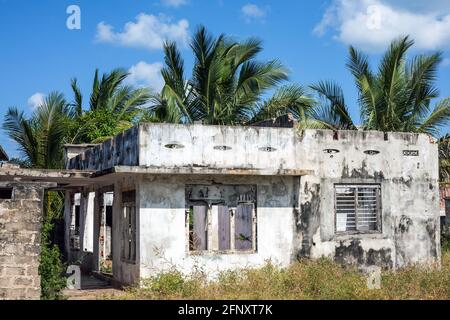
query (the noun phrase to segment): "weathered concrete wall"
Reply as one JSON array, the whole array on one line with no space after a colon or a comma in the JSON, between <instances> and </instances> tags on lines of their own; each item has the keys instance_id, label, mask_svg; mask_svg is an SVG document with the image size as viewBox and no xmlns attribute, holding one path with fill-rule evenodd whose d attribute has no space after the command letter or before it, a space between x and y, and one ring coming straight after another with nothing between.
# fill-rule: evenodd
<instances>
[{"instance_id":1,"label":"weathered concrete wall","mask_svg":"<svg viewBox=\"0 0 450 320\"><path fill-rule=\"evenodd\" d=\"M42 214L42 208L43 186L35 183L7 183L1 182L0 187L13 187L13 194L11 200L0 200L0 299L40 299L40 277L38 273L40 246L40 234Z\"/></svg>"},{"instance_id":2,"label":"weathered concrete wall","mask_svg":"<svg viewBox=\"0 0 450 320\"><path fill-rule=\"evenodd\" d=\"M298 220L298 236L299 256L316 257L324 255L333 257L339 262L364 266L376 264L385 267L402 267L409 264L435 262L440 260L438 170L437 145L427 135L391 133L385 135L380 132L358 132L342 131L336 136L332 131L307 131L303 136L303 144L310 146L309 160L317 164L317 176L307 176L302 178L300 199L301 208ZM377 183L381 184L382 200L382 224L380 233L341 235L335 233L334 183ZM323 152L326 148L339 151L335 153ZM418 156L412 156L408 151L418 151ZM366 152L372 150L376 152Z\"/></svg>"},{"instance_id":3,"label":"weathered concrete wall","mask_svg":"<svg viewBox=\"0 0 450 320\"><path fill-rule=\"evenodd\" d=\"M131 166L138 165L138 149L139 141L138 139L140 126L136 126L94 147L88 149L79 155L71 158L66 154L66 169L85 170L93 170L100 171L119 165L124 165Z\"/></svg>"},{"instance_id":4,"label":"weathered concrete wall","mask_svg":"<svg viewBox=\"0 0 450 320\"><path fill-rule=\"evenodd\" d=\"M140 188L139 236L140 248L140 267L141 277L148 277L156 273L175 267L182 272L188 273L197 268L207 271L212 275L218 271L248 267L258 267L264 265L268 260L286 267L292 260L294 229L293 201L293 192L294 182L292 177L221 177L213 176L200 178L191 176L179 177L168 177L146 176L142 180ZM194 254L188 251L188 241L186 222L186 209L185 192L187 184L195 184L208 185L216 183L227 185L256 185L257 191L257 250L253 253L228 253L206 252L202 254Z\"/></svg>"},{"instance_id":5,"label":"weathered concrete wall","mask_svg":"<svg viewBox=\"0 0 450 320\"><path fill-rule=\"evenodd\" d=\"M277 175L280 170L293 169L313 169L312 164L304 162L305 156L298 153L298 141L295 129L254 127L218 126L205 126L193 125L189 126L161 124L140 124L139 146L139 165L151 167L166 167L170 168L185 167L212 168L245 169L267 169L271 175Z\"/></svg>"}]
</instances>

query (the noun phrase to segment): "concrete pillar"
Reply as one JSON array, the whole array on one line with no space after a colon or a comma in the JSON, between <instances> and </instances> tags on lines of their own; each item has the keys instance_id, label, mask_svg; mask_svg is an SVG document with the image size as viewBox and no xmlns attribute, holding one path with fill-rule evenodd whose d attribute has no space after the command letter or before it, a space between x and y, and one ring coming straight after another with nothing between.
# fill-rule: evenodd
<instances>
[{"instance_id":1,"label":"concrete pillar","mask_svg":"<svg viewBox=\"0 0 450 320\"><path fill-rule=\"evenodd\" d=\"M93 218L93 267L92 265L94 271L100 271L100 259L99 255L100 255L99 245L100 227L101 218L103 202L103 194L96 190L95 195Z\"/></svg>"},{"instance_id":2,"label":"concrete pillar","mask_svg":"<svg viewBox=\"0 0 450 320\"><path fill-rule=\"evenodd\" d=\"M82 216L84 217L83 226L84 231L83 234L83 243L81 248L83 252L93 252L94 234L94 212L95 196L95 192L89 192L83 198L85 202L83 206L84 212Z\"/></svg>"},{"instance_id":3,"label":"concrete pillar","mask_svg":"<svg viewBox=\"0 0 450 320\"><path fill-rule=\"evenodd\" d=\"M71 211L72 207L71 202L71 195L70 191L65 191L64 200L64 246L65 252L67 259L70 259L70 233L71 215Z\"/></svg>"},{"instance_id":4,"label":"concrete pillar","mask_svg":"<svg viewBox=\"0 0 450 320\"><path fill-rule=\"evenodd\" d=\"M80 249L81 253L83 252L84 244L85 225L86 215L86 211L87 205L86 196L85 192L81 192L80 197L80 205L79 226L79 237Z\"/></svg>"},{"instance_id":5,"label":"concrete pillar","mask_svg":"<svg viewBox=\"0 0 450 320\"><path fill-rule=\"evenodd\" d=\"M122 214L121 207L122 196L121 191L121 185L117 181L114 185L113 211L113 219L112 225L113 223L112 232L112 245L113 269L113 273L114 279L120 279L120 275L119 270L121 258L121 219L120 215Z\"/></svg>"}]
</instances>

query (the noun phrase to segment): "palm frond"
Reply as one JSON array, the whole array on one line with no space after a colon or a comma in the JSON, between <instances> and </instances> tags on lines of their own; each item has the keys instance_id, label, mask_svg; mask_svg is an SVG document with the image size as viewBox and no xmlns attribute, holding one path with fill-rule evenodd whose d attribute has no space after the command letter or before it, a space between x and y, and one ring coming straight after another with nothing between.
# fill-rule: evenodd
<instances>
[{"instance_id":1,"label":"palm frond","mask_svg":"<svg viewBox=\"0 0 450 320\"><path fill-rule=\"evenodd\" d=\"M450 98L446 98L438 103L435 108L429 116L420 122L422 124L418 125L417 132L430 134L436 137L440 135L440 128L450 123Z\"/></svg>"},{"instance_id":2,"label":"palm frond","mask_svg":"<svg viewBox=\"0 0 450 320\"><path fill-rule=\"evenodd\" d=\"M71 79L71 87L74 94L74 103L73 101L72 106L74 109L74 114L77 116L81 116L81 115L83 111L82 105L83 99L81 91L79 87L78 86L77 80L78 79L75 78Z\"/></svg>"},{"instance_id":3,"label":"palm frond","mask_svg":"<svg viewBox=\"0 0 450 320\"><path fill-rule=\"evenodd\" d=\"M349 129L351 130L356 129L345 102L344 95L341 87L332 81L322 81L309 87L318 94L322 102L318 108L317 107L312 117L316 120L326 124L330 127L337 129Z\"/></svg>"},{"instance_id":4,"label":"palm frond","mask_svg":"<svg viewBox=\"0 0 450 320\"><path fill-rule=\"evenodd\" d=\"M305 88L299 85L292 84L284 86L277 89L273 96L263 103L256 104L253 110L253 114L250 114L249 122L255 122L278 117L288 114L292 114L297 121L304 121L311 118L311 114L315 105L314 99L310 96Z\"/></svg>"},{"instance_id":5,"label":"palm frond","mask_svg":"<svg viewBox=\"0 0 450 320\"><path fill-rule=\"evenodd\" d=\"M24 113L22 110L20 113L16 107L10 107L5 115L3 124L3 128L12 140L13 139L18 145L23 158L34 166L38 166L40 163L38 145L38 141L33 124L24 117Z\"/></svg>"}]
</instances>

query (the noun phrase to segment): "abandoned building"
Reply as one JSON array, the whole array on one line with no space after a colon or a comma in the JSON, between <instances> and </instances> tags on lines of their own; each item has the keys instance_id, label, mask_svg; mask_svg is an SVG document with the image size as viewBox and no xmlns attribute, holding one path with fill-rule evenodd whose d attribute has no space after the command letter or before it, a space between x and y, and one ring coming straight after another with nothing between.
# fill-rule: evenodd
<instances>
[{"instance_id":1,"label":"abandoned building","mask_svg":"<svg viewBox=\"0 0 450 320\"><path fill-rule=\"evenodd\" d=\"M58 173L32 174L17 170L3 175L10 180L20 174L36 185L36 180L53 184L47 188L65 190L65 249L69 261L81 264L84 270L111 273L117 284L130 284L174 267L187 274L197 266L212 274L223 270L262 266L269 260L284 267L300 258L330 257L340 263L365 268L373 265L394 269L417 263L440 263L440 222L437 143L429 135L364 131L300 130L294 127L271 127L270 122L257 127L156 124L140 124L99 145L66 145L66 168ZM0 220L9 209L19 213L22 208L2 199ZM40 200L42 185L39 181L39 189L33 197ZM0 261L0 277L8 271ZM3 246L0 252L0 259L4 259ZM28 205L26 200L16 205Z\"/></svg>"},{"instance_id":2,"label":"abandoned building","mask_svg":"<svg viewBox=\"0 0 450 320\"><path fill-rule=\"evenodd\" d=\"M78 146L67 146L66 169L92 172L89 183L79 188L66 188L66 235L67 253L72 261L83 260L94 270L108 269L118 283L129 284L173 267L188 274L196 265L212 273L221 270L262 266L268 259L285 267L300 257L314 258L329 256L344 264L354 264L362 267L376 265L386 268L398 268L409 264L440 262L438 158L436 142L427 135L362 131L299 130L294 128L210 126L198 125L141 124L99 145L86 147L83 152Z\"/></svg>"}]
</instances>

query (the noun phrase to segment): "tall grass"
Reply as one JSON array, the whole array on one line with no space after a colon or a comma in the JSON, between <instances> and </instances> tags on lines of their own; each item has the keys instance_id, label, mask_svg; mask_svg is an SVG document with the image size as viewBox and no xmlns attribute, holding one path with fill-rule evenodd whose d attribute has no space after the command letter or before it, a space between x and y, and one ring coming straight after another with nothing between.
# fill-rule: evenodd
<instances>
[{"instance_id":1,"label":"tall grass","mask_svg":"<svg viewBox=\"0 0 450 320\"><path fill-rule=\"evenodd\" d=\"M136 287L127 289L126 294L119 298L132 299L211 299L217 300L239 299L272 299L276 300L293 299L427 299L450 299L450 251L443 254L441 269L434 267L410 267L396 271L386 271L382 273L381 289L368 289L366 275L354 269L345 269L330 260L325 258L314 261L300 261L287 268L280 268L270 263L259 269L246 269L221 273L217 279L209 282L202 272L195 272L187 277L175 270L145 280L140 288Z\"/></svg>"}]
</instances>

